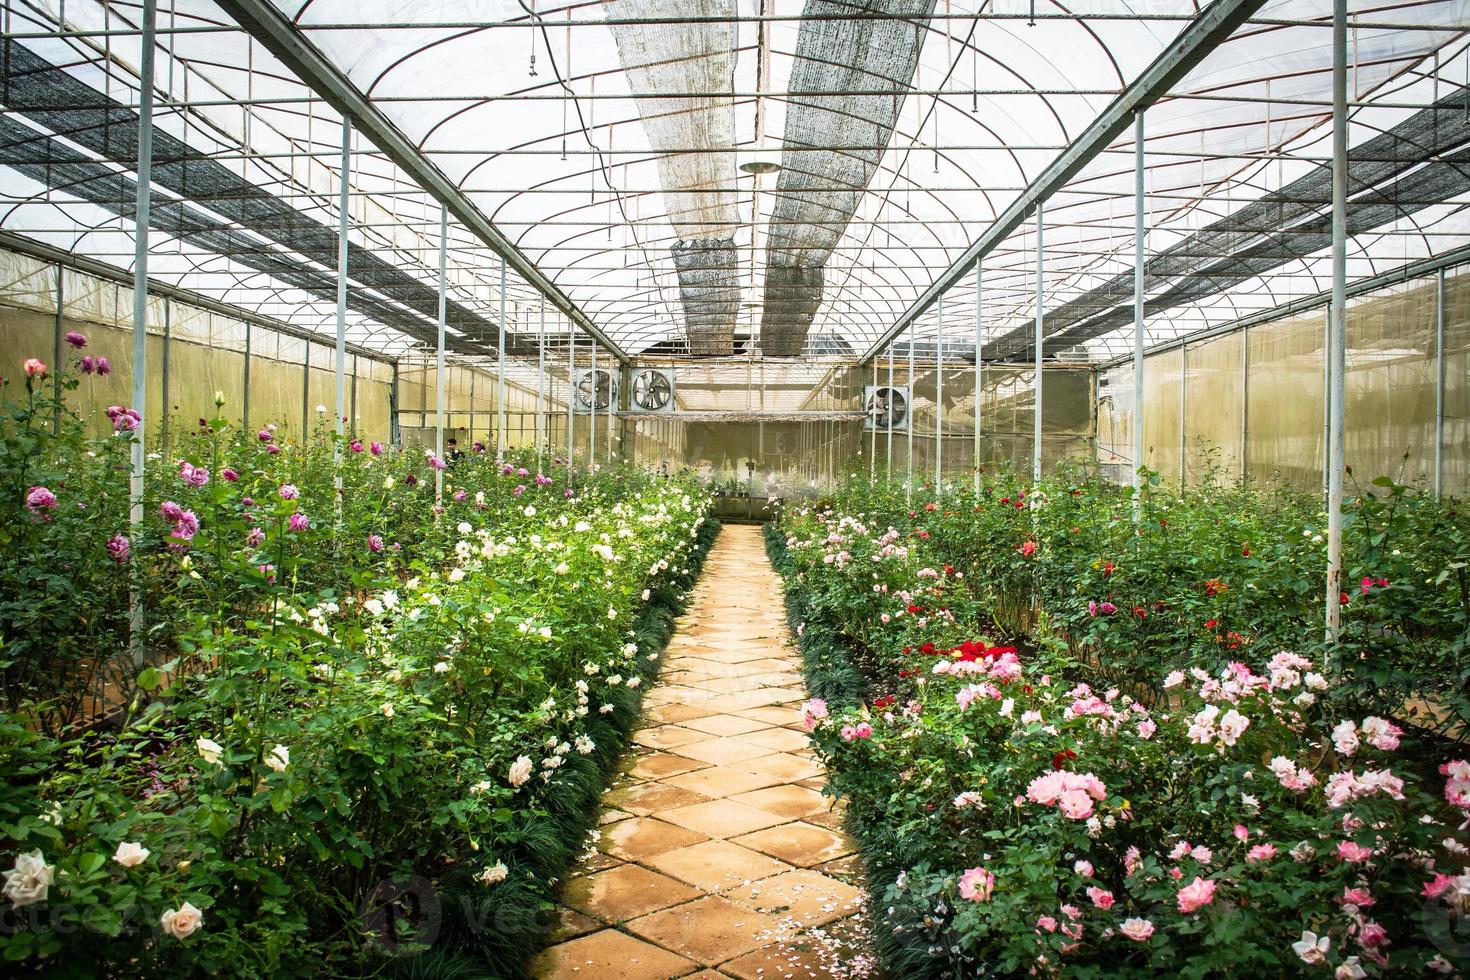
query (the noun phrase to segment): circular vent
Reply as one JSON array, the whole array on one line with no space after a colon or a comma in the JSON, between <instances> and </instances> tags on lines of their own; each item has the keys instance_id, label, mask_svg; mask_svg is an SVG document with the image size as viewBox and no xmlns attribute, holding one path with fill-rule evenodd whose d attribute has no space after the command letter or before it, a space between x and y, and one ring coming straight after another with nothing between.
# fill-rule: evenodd
<instances>
[{"instance_id":1,"label":"circular vent","mask_svg":"<svg viewBox=\"0 0 1470 980\"><path fill-rule=\"evenodd\" d=\"M905 422L907 413L907 398L905 393L899 389L885 386L876 388L869 394L865 410L874 428L883 429L900 426Z\"/></svg>"},{"instance_id":2,"label":"circular vent","mask_svg":"<svg viewBox=\"0 0 1470 980\"><path fill-rule=\"evenodd\" d=\"M611 372L599 369L584 372L577 385L577 394L578 406L584 410L605 410L610 406L613 395L613 380Z\"/></svg>"},{"instance_id":3,"label":"circular vent","mask_svg":"<svg viewBox=\"0 0 1470 980\"><path fill-rule=\"evenodd\" d=\"M636 407L645 411L660 411L669 406L673 396L673 387L671 379L664 371L646 370L639 373L633 381L632 397Z\"/></svg>"}]
</instances>

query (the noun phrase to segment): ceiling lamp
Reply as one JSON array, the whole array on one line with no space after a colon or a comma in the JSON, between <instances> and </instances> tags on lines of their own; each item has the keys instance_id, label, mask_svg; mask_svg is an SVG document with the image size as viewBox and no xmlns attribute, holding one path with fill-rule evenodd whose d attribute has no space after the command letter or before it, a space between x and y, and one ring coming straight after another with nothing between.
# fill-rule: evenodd
<instances>
[{"instance_id":1,"label":"ceiling lamp","mask_svg":"<svg viewBox=\"0 0 1470 980\"><path fill-rule=\"evenodd\" d=\"M741 171L751 174L769 174L781 171L780 150L771 148L760 148L748 152L737 166Z\"/></svg>"}]
</instances>

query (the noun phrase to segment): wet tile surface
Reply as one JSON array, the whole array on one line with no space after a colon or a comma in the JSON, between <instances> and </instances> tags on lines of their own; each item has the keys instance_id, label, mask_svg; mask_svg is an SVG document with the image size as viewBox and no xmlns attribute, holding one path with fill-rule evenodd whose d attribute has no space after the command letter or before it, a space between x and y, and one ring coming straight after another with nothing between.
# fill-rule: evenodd
<instances>
[{"instance_id":1,"label":"wet tile surface","mask_svg":"<svg viewBox=\"0 0 1470 980\"><path fill-rule=\"evenodd\" d=\"M665 656L663 675L644 697L644 717L617 784L605 795L600 837L564 887L556 934L531 967L534 977L658 980L665 978L849 978L875 975L863 924L861 868L829 799L822 796L823 772L809 754L798 707L804 698L799 656L789 641L779 579L770 567L758 527L732 526L722 530Z\"/></svg>"}]
</instances>

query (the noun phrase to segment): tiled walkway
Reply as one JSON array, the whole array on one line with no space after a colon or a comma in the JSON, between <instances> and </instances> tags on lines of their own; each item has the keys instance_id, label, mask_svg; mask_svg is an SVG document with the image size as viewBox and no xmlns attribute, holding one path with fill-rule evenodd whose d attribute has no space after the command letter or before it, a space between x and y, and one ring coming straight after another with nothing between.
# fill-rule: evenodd
<instances>
[{"instance_id":1,"label":"tiled walkway","mask_svg":"<svg viewBox=\"0 0 1470 980\"><path fill-rule=\"evenodd\" d=\"M533 965L537 977L594 977L598 980L656 980L683 977L765 980L863 976L870 972L858 912L862 898L850 842L840 831L840 816L820 792L824 780L800 724L799 705L806 697L784 616L779 579L768 563L759 527L729 526L721 531L668 652L660 681L645 697L644 727L633 736L638 748L623 763L624 776L606 796L599 840L565 889L557 940Z\"/></svg>"}]
</instances>

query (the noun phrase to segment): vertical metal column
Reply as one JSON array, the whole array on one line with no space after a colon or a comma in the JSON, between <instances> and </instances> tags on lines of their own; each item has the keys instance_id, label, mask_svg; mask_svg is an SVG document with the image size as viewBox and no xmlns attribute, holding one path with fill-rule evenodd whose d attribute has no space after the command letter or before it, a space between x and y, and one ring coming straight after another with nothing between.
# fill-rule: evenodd
<instances>
[{"instance_id":1,"label":"vertical metal column","mask_svg":"<svg viewBox=\"0 0 1470 980\"><path fill-rule=\"evenodd\" d=\"M53 434L59 434L62 412L61 402L64 356L64 280L66 269L58 263L55 267L56 275L55 312L53 324L53 393L57 404L53 415L52 430ZM165 399L165 417L167 412L167 404Z\"/></svg>"},{"instance_id":2,"label":"vertical metal column","mask_svg":"<svg viewBox=\"0 0 1470 980\"><path fill-rule=\"evenodd\" d=\"M935 441L934 448L935 456L934 467L935 495L938 500L941 491L943 436L943 362L944 340L944 295L940 294L937 304L936 358L935 399Z\"/></svg>"},{"instance_id":3,"label":"vertical metal column","mask_svg":"<svg viewBox=\"0 0 1470 980\"><path fill-rule=\"evenodd\" d=\"M445 349L447 282L446 244L447 240L447 207L441 206L438 264L438 288L436 366L436 456L442 463L444 450L445 392ZM435 469L436 505L442 502L443 480L443 469Z\"/></svg>"},{"instance_id":4,"label":"vertical metal column","mask_svg":"<svg viewBox=\"0 0 1470 980\"><path fill-rule=\"evenodd\" d=\"M1135 262L1133 289L1134 317L1133 383L1134 387L1132 438L1133 444L1133 459L1131 484L1133 492L1133 519L1136 525L1141 521L1142 470L1144 455L1144 360L1145 332L1144 282L1145 264L1145 115L1140 110L1135 117Z\"/></svg>"},{"instance_id":5,"label":"vertical metal column","mask_svg":"<svg viewBox=\"0 0 1470 980\"><path fill-rule=\"evenodd\" d=\"M345 398L345 333L348 261L349 181L351 124L349 118L344 115L342 122L341 146L337 273L335 373L335 426L337 439L334 449L334 507L336 523L340 525L342 502L342 479L341 470L343 459L342 437L344 432Z\"/></svg>"},{"instance_id":6,"label":"vertical metal column","mask_svg":"<svg viewBox=\"0 0 1470 980\"><path fill-rule=\"evenodd\" d=\"M1435 441L1433 461L1433 492L1436 500L1441 498L1443 474L1445 365L1444 354L1445 332L1445 271L1440 269L1437 276L1436 301L1436 350L1435 373L1436 377L1435 400Z\"/></svg>"},{"instance_id":7,"label":"vertical metal column","mask_svg":"<svg viewBox=\"0 0 1470 980\"><path fill-rule=\"evenodd\" d=\"M887 352L888 366L887 379L890 396L890 409L888 415L888 423L886 437L886 470L885 477L886 481L891 481L892 477L893 453L893 429L894 415L893 408L894 386L894 353L891 343ZM912 406L911 390L904 401L905 419L907 421Z\"/></svg>"},{"instance_id":8,"label":"vertical metal column","mask_svg":"<svg viewBox=\"0 0 1470 980\"><path fill-rule=\"evenodd\" d=\"M865 414L868 418L868 423L870 430L869 473L870 482L874 481L876 470L876 446L877 430L876 419L871 412L868 405L864 405ZM878 374L877 358L873 362L873 389L872 408L876 409L878 403L877 392L879 379ZM890 414L891 412L891 394L890 396Z\"/></svg>"},{"instance_id":9,"label":"vertical metal column","mask_svg":"<svg viewBox=\"0 0 1470 980\"><path fill-rule=\"evenodd\" d=\"M241 426L248 438L251 425L250 420L250 404L251 370L253 339L253 326L250 320L245 320L245 345L244 350L242 388L243 392Z\"/></svg>"},{"instance_id":10,"label":"vertical metal column","mask_svg":"<svg viewBox=\"0 0 1470 980\"><path fill-rule=\"evenodd\" d=\"M1342 555L1342 509L1345 453L1345 339L1347 131L1346 86L1346 0L1334 0L1332 36L1333 49L1332 218L1332 288L1328 362L1330 385L1329 397L1328 488L1328 562L1325 593L1326 635L1329 642L1337 640L1340 623L1340 586Z\"/></svg>"},{"instance_id":11,"label":"vertical metal column","mask_svg":"<svg viewBox=\"0 0 1470 980\"><path fill-rule=\"evenodd\" d=\"M594 472L596 465L596 430L597 397L600 386L597 371L597 344L594 338L591 345L590 358L591 397L589 409L588 472Z\"/></svg>"},{"instance_id":12,"label":"vertical metal column","mask_svg":"<svg viewBox=\"0 0 1470 980\"><path fill-rule=\"evenodd\" d=\"M569 340L568 351L567 435L566 459L568 482L572 482L575 472L573 459L575 435L574 428L574 410L576 398L575 363L575 341L576 329L575 324L568 321Z\"/></svg>"},{"instance_id":13,"label":"vertical metal column","mask_svg":"<svg viewBox=\"0 0 1470 980\"><path fill-rule=\"evenodd\" d=\"M141 420L133 432L130 465L130 540L137 542L143 522L146 424L148 273L154 90L154 57L156 26L156 0L143 0L139 98L137 185L135 208L135 250L134 263L132 403ZM135 663L140 662L143 654L143 594L137 577L141 571L137 563L139 550L132 550L134 579L130 589L130 649Z\"/></svg>"},{"instance_id":14,"label":"vertical metal column","mask_svg":"<svg viewBox=\"0 0 1470 980\"><path fill-rule=\"evenodd\" d=\"M911 325L908 332L908 384L910 397L907 432L907 439L906 466L907 470L906 491L906 500L911 501L913 486L913 465L914 431L913 407L915 391L915 328Z\"/></svg>"},{"instance_id":15,"label":"vertical metal column","mask_svg":"<svg viewBox=\"0 0 1470 980\"><path fill-rule=\"evenodd\" d=\"M496 391L497 411L496 451L498 460L503 461L505 448L505 439L504 435L507 422L505 399L505 333L507 272L505 260L503 256L500 261L499 294L499 317L497 347L497 387Z\"/></svg>"},{"instance_id":16,"label":"vertical metal column","mask_svg":"<svg viewBox=\"0 0 1470 980\"><path fill-rule=\"evenodd\" d=\"M161 363L161 383L159 444L166 459L169 455L170 434L169 427L171 392L171 313L172 305L166 296L163 301L164 323Z\"/></svg>"},{"instance_id":17,"label":"vertical metal column","mask_svg":"<svg viewBox=\"0 0 1470 980\"><path fill-rule=\"evenodd\" d=\"M1036 213L1035 321L1034 401L1033 483L1039 483L1042 473L1043 357L1043 308L1044 292L1043 279L1044 257L1043 231L1044 221L1043 204L1038 202Z\"/></svg>"},{"instance_id":18,"label":"vertical metal column","mask_svg":"<svg viewBox=\"0 0 1470 980\"><path fill-rule=\"evenodd\" d=\"M974 435L973 444L974 491L978 499L981 483L981 440L983 381L983 337L982 314L982 265L977 261L975 273L975 302L974 325L975 356L974 377Z\"/></svg>"},{"instance_id":19,"label":"vertical metal column","mask_svg":"<svg viewBox=\"0 0 1470 980\"><path fill-rule=\"evenodd\" d=\"M543 416L544 405L545 365L544 347L545 341L545 293L540 294L537 337L538 347L538 361L535 433L536 447L536 473L538 477L542 472L543 453L545 446L545 437L543 431L545 420Z\"/></svg>"}]
</instances>

